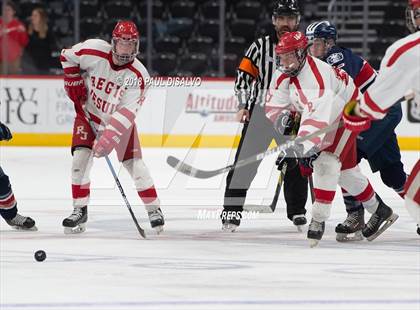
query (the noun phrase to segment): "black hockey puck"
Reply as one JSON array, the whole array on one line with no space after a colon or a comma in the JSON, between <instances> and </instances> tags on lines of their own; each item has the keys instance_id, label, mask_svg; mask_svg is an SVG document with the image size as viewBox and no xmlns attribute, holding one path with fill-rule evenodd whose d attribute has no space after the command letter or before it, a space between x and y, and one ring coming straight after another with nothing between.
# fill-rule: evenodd
<instances>
[{"instance_id":1,"label":"black hockey puck","mask_svg":"<svg viewBox=\"0 0 420 310\"><path fill-rule=\"evenodd\" d=\"M35 252L34 257L36 261L41 262L45 260L46 259L46 255L45 251L41 250L39 250Z\"/></svg>"}]
</instances>

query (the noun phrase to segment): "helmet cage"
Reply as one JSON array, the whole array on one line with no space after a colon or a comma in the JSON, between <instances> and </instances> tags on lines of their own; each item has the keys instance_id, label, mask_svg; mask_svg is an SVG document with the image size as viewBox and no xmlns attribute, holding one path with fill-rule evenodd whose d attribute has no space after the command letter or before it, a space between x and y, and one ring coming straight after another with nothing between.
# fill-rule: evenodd
<instances>
[{"instance_id":1,"label":"helmet cage","mask_svg":"<svg viewBox=\"0 0 420 310\"><path fill-rule=\"evenodd\" d=\"M410 6L408 6L406 10L406 23L407 27L411 33L413 33L419 30L420 30L420 26L417 26L416 23L416 17L417 19L420 15L420 8L413 8Z\"/></svg>"},{"instance_id":2,"label":"helmet cage","mask_svg":"<svg viewBox=\"0 0 420 310\"><path fill-rule=\"evenodd\" d=\"M124 64L128 63L134 60L138 54L139 52L139 40L136 38L125 38L118 36L113 36L111 41L112 51L113 56L117 59L119 63ZM132 53L128 54L121 54L117 53L117 41L133 42L135 43L135 47Z\"/></svg>"},{"instance_id":3,"label":"helmet cage","mask_svg":"<svg viewBox=\"0 0 420 310\"><path fill-rule=\"evenodd\" d=\"M283 73L290 77L294 77L297 76L303 67L306 61L307 53L309 46L309 44L307 47L303 49L298 49L284 54L286 54L293 53L294 51L298 64L296 67L291 68L287 68L281 63L280 54L276 54L276 60L277 68Z\"/></svg>"}]
</instances>

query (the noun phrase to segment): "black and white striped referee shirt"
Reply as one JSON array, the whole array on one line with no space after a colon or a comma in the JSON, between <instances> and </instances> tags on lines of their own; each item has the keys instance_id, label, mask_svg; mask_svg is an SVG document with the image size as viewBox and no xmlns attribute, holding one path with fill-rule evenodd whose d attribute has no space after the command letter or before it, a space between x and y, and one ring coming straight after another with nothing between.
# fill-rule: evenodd
<instances>
[{"instance_id":1,"label":"black and white striped referee shirt","mask_svg":"<svg viewBox=\"0 0 420 310\"><path fill-rule=\"evenodd\" d=\"M272 77L276 67L275 47L278 41L277 36L275 34L262 37L253 42L251 46L249 47L238 68L235 83L235 91L238 101L238 109L242 109L245 108L251 111L253 110L255 105L262 107L264 107L265 100L267 89L269 88Z\"/></svg>"}]
</instances>

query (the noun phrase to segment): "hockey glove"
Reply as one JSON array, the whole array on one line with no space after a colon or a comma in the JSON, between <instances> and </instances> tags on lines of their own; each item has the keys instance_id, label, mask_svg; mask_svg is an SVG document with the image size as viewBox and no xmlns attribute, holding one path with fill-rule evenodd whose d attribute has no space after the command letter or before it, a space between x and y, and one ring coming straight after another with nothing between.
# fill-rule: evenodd
<instances>
[{"instance_id":1,"label":"hockey glove","mask_svg":"<svg viewBox=\"0 0 420 310\"><path fill-rule=\"evenodd\" d=\"M354 132L358 133L366 130L370 128L371 124L371 122L369 118L364 116L362 116L358 113L357 112L357 107L359 103L359 102L355 100L351 100L351 101L347 103L344 109L343 119L345 128L353 132Z\"/></svg>"},{"instance_id":2,"label":"hockey glove","mask_svg":"<svg viewBox=\"0 0 420 310\"><path fill-rule=\"evenodd\" d=\"M120 140L120 135L115 131L110 129L106 129L100 137L99 139L94 145L92 150L93 150L94 157L102 157L110 154L113 149L119 144Z\"/></svg>"},{"instance_id":3,"label":"hockey glove","mask_svg":"<svg viewBox=\"0 0 420 310\"><path fill-rule=\"evenodd\" d=\"M286 162L288 163L288 169L293 169L298 163L298 159L302 157L303 155L303 145L299 144L295 144L279 154L277 159L276 162L277 167L278 165L278 170L281 170L282 168L283 163Z\"/></svg>"},{"instance_id":4,"label":"hockey glove","mask_svg":"<svg viewBox=\"0 0 420 310\"><path fill-rule=\"evenodd\" d=\"M12 134L10 130L5 124L1 123L0 124L0 141L6 140L7 141L11 139L12 139Z\"/></svg>"},{"instance_id":5,"label":"hockey glove","mask_svg":"<svg viewBox=\"0 0 420 310\"><path fill-rule=\"evenodd\" d=\"M83 78L79 75L73 76L64 75L64 88L68 96L73 102L75 105L76 112L80 113L84 103L87 99L87 89L84 82Z\"/></svg>"}]
</instances>

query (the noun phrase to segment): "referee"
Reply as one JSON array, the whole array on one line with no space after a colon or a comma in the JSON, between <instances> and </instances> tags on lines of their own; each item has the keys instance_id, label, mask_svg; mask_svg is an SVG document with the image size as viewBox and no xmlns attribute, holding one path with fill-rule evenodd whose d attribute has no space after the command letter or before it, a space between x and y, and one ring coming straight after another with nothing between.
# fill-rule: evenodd
<instances>
[{"instance_id":1,"label":"referee","mask_svg":"<svg viewBox=\"0 0 420 310\"><path fill-rule=\"evenodd\" d=\"M274 6L272 19L275 30L275 34L257 39L248 49L239 66L235 83L235 92L239 102L237 120L244 124L239 145L235 157L235 162L264 151L268 148L273 138L279 144L283 142L281 137L275 130L272 123L265 115L265 98L273 74L276 69L276 62L274 49L280 37L286 32L297 31L300 19L300 14L297 0L277 0ZM241 214L249 187L256 174L261 161L230 171L227 177L224 199L224 208L221 216L223 230L233 232L240 224ZM306 213L305 207L308 189L307 179L301 176L299 168L295 163L290 162L284 178L284 194L287 206L287 215L290 220L294 221L297 217L306 222L304 217ZM290 161L295 159L287 159Z\"/></svg>"}]
</instances>

